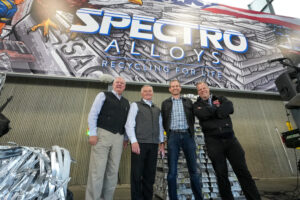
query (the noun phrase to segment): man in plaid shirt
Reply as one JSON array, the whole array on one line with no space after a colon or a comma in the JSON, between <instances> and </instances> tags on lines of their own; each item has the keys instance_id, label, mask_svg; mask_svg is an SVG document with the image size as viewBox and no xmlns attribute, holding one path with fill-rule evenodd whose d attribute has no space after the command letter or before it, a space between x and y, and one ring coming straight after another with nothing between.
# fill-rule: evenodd
<instances>
[{"instance_id":1,"label":"man in plaid shirt","mask_svg":"<svg viewBox=\"0 0 300 200\"><path fill-rule=\"evenodd\" d=\"M168 166L169 170L167 179L168 181L168 191L170 200L177 200L177 185L176 181L177 177L177 166L180 149L182 148L185 156L190 176L191 187L195 198L195 200L203 200L201 189L202 184L200 180L200 176L197 170L196 155L196 145L194 139L194 125L193 104L191 100L180 96L181 88L180 83L176 80L170 81L169 90L172 96L163 102L161 108L164 129L167 133L168 162Z\"/></svg>"}]
</instances>

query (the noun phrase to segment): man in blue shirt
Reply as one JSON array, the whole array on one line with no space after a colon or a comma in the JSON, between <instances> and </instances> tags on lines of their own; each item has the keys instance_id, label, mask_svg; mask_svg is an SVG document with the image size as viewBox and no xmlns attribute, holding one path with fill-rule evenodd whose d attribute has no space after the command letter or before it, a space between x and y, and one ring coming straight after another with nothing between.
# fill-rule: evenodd
<instances>
[{"instance_id":1,"label":"man in blue shirt","mask_svg":"<svg viewBox=\"0 0 300 200\"><path fill-rule=\"evenodd\" d=\"M152 103L153 89L150 85L144 85L141 90L141 94L142 98L141 101L135 102L131 104L125 128L131 143L132 152L131 155L131 200L152 200L153 196L153 186L155 178L157 159L158 152L164 155L164 139L161 114L160 115L160 109Z\"/></svg>"},{"instance_id":2,"label":"man in blue shirt","mask_svg":"<svg viewBox=\"0 0 300 200\"><path fill-rule=\"evenodd\" d=\"M113 88L112 92L100 92L96 97L89 114L88 121L90 131L89 142L92 145L87 186L86 193L86 200L100 200L101 198L107 200L112 200L117 182L119 165L121 157L125 128L124 126L126 122L129 109L129 104L128 100L121 96L125 88L126 84L124 79L120 77L116 77L113 83Z\"/></svg>"},{"instance_id":3,"label":"man in blue shirt","mask_svg":"<svg viewBox=\"0 0 300 200\"><path fill-rule=\"evenodd\" d=\"M177 166L180 149L182 148L185 156L190 176L191 186L195 199L196 200L201 200L204 198L202 196L200 175L197 170L196 155L196 145L194 139L194 125L195 119L193 113L193 104L191 100L180 96L181 88L179 81L175 80L170 81L169 91L172 96L164 101L161 108L162 110L163 125L164 129L167 133L168 164L169 170L167 179L168 181L168 191L170 200L177 200L177 181L176 183L177 175Z\"/></svg>"}]
</instances>

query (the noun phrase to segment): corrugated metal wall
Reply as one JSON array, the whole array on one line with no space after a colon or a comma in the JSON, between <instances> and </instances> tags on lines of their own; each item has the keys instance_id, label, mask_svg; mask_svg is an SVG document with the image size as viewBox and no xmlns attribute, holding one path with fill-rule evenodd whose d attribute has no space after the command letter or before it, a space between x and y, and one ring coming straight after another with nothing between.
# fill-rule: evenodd
<instances>
[{"instance_id":1,"label":"corrugated metal wall","mask_svg":"<svg viewBox=\"0 0 300 200\"><path fill-rule=\"evenodd\" d=\"M49 148L54 145L58 145L64 147L69 150L76 163L72 163L71 174L72 179L70 184L86 184L89 160L90 149L85 134L87 127L87 117L91 106L97 93L107 89L107 84L91 82L63 80L11 77L7 77L5 87L1 95L0 102L3 103L10 94L14 96L13 100L6 108L3 112L11 121L12 130L6 135L0 138L0 142L4 144L9 141L15 142L21 145L42 147ZM286 131L285 121L287 120L283 104L279 97L244 94L228 93L225 95L234 102L235 112L232 116L237 137L238 137L246 152L247 161L250 170L255 177L263 178L274 177L284 177L295 176L296 172L296 165L293 150L287 149L287 155L285 152L276 129L280 132ZM119 183L129 183L130 167L130 150L128 147L123 153L120 167L119 178ZM158 88L154 87L155 92L154 101L159 107L163 100L170 96L168 92L168 88L162 87ZM135 101L140 99L140 86L132 86L128 86L124 96L131 101ZM195 90L184 89L183 93L195 93Z\"/></svg>"}]
</instances>

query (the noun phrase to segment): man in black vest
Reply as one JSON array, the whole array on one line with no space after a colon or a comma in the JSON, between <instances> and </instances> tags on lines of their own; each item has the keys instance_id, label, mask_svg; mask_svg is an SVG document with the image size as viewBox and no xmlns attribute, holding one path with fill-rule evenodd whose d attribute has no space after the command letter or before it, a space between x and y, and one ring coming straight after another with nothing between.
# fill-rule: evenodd
<instances>
[{"instance_id":1,"label":"man in black vest","mask_svg":"<svg viewBox=\"0 0 300 200\"><path fill-rule=\"evenodd\" d=\"M113 83L113 88L112 92L100 92L95 99L89 114L88 120L90 132L89 143L92 145L86 194L86 200L98 200L103 199L108 200L112 200L117 182L119 165L123 147L123 142L125 130L124 126L126 122L129 109L130 106L128 100L121 96L125 88L126 84L124 79L120 77L116 77Z\"/></svg>"},{"instance_id":2,"label":"man in black vest","mask_svg":"<svg viewBox=\"0 0 300 200\"><path fill-rule=\"evenodd\" d=\"M152 200L153 196L153 186L155 179L156 166L158 153L164 154L164 139L160 109L152 103L153 89L150 85L144 85L141 90L141 94L142 98L141 101L135 102L131 104L127 121L125 126L128 137L130 139L132 151L131 156L131 200Z\"/></svg>"},{"instance_id":3,"label":"man in black vest","mask_svg":"<svg viewBox=\"0 0 300 200\"><path fill-rule=\"evenodd\" d=\"M168 191L170 200L178 200L177 191L177 168L179 153L182 147L186 160L190 177L191 186L194 196L195 200L202 200L201 182L199 173L197 169L196 145L194 139L194 122L195 120L193 112L193 105L191 99L180 97L181 87L179 81L175 80L170 81L169 90L172 96L164 101L163 102L161 107L162 111L163 125L164 129L167 133L168 164L169 170L167 178L168 182Z\"/></svg>"},{"instance_id":4,"label":"man in black vest","mask_svg":"<svg viewBox=\"0 0 300 200\"><path fill-rule=\"evenodd\" d=\"M226 159L230 162L233 170L237 176L247 200L259 200L261 199L255 184L247 167L245 157L245 153L236 137L235 138L230 115L234 112L232 102L222 96L211 95L207 84L203 82L200 82L196 85L199 97L194 104L194 112L198 119L205 137L205 142L209 158L211 159L213 167L216 173L217 181L221 197L224 200L234 200L231 190L231 186L228 177L228 171Z\"/></svg>"}]
</instances>

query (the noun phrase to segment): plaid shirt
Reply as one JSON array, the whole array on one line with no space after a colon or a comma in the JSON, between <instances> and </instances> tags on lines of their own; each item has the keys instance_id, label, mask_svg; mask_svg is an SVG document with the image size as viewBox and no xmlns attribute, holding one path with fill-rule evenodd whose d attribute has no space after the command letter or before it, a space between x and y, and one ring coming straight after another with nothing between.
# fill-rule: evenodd
<instances>
[{"instance_id":1,"label":"plaid shirt","mask_svg":"<svg viewBox=\"0 0 300 200\"><path fill-rule=\"evenodd\" d=\"M177 99L174 99L172 96L172 104L171 121L170 129L173 130L181 130L188 129L189 127L187 123L186 117L185 114L183 105L182 100L181 98Z\"/></svg>"}]
</instances>

